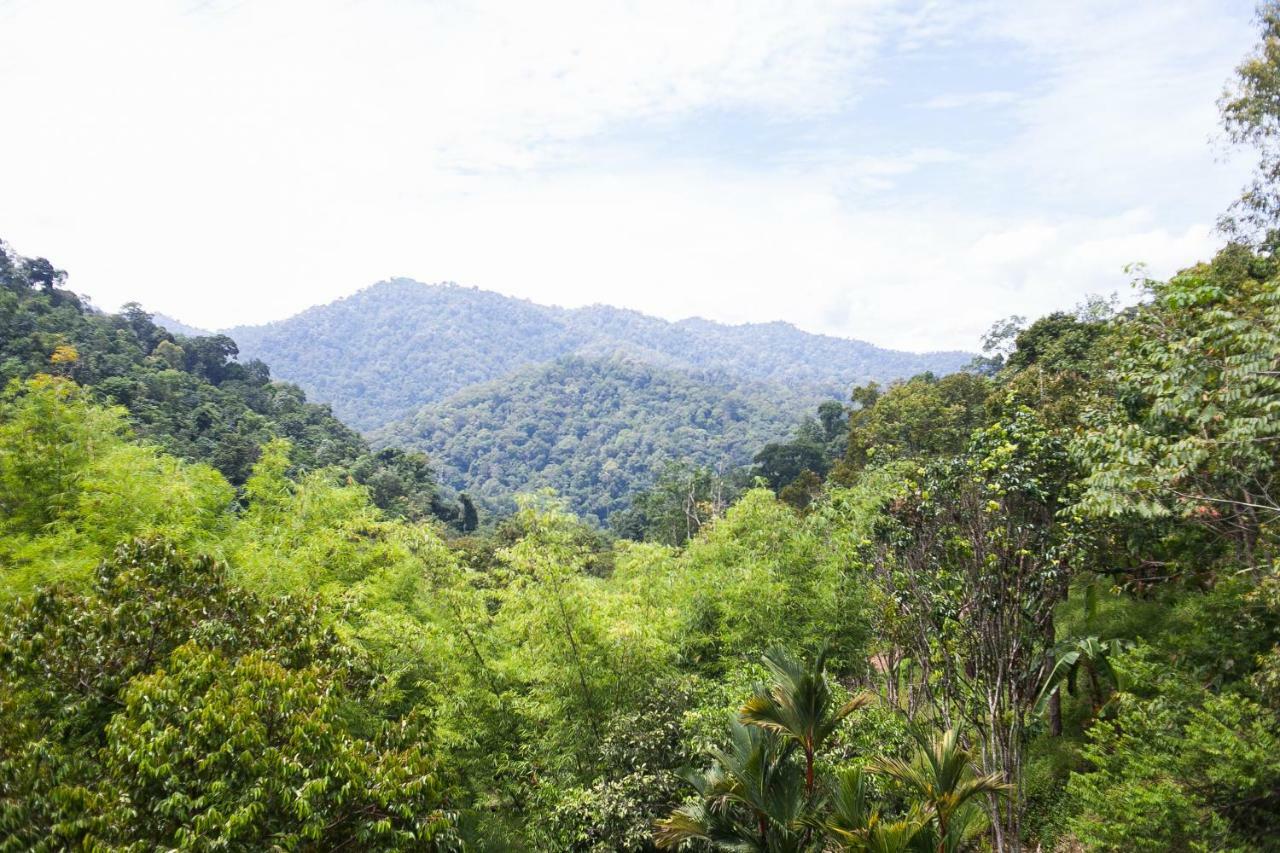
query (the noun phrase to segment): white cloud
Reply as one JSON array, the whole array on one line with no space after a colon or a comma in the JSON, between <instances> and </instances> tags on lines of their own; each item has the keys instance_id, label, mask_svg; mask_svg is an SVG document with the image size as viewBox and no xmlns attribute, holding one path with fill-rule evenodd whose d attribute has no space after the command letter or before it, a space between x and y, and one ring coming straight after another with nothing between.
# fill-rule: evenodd
<instances>
[{"instance_id":1,"label":"white cloud","mask_svg":"<svg viewBox=\"0 0 1280 853\"><path fill-rule=\"evenodd\" d=\"M965 109L1005 105L1017 100L1017 96L1014 92L1002 90L992 90L975 92L960 92L938 95L923 102L921 106L926 109L942 110L947 109Z\"/></svg>"},{"instance_id":2,"label":"white cloud","mask_svg":"<svg viewBox=\"0 0 1280 853\"><path fill-rule=\"evenodd\" d=\"M1143 260L1165 273L1212 250L1208 224L1238 186L1240 168L1215 164L1208 146L1215 92L1252 39L1247 7L1225 15L1206 2L1115 4L950 4L888 0L780 2L411 3L8 3L0 2L0 91L8 118L0 159L10 166L0 198L0 233L21 251L46 255L73 273L72 283L109 308L132 298L198 325L219 326L277 318L391 275L457 281L566 305L605 301L673 317L697 314L730 321L786 319L812 329L911 348L972 347L993 318L1072 305L1085 293L1124 288L1123 264ZM866 97L892 87L883 57L976 41L974 61L997 47L1021 58L1037 83L973 91L942 89L930 100L869 114ZM923 136L905 144L876 137L876 126L986 104L1017 123L979 152L962 140ZM736 159L696 152L679 134L683 122L745 115L770 150ZM611 155L637 129L669 140L674 155L651 156L640 142L625 159Z\"/></svg>"}]
</instances>

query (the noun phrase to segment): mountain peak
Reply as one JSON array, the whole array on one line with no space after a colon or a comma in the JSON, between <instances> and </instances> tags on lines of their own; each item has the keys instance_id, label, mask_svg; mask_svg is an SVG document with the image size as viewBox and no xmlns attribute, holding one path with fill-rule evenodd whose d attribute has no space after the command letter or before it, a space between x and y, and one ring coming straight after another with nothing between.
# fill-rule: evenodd
<instances>
[{"instance_id":1,"label":"mountain peak","mask_svg":"<svg viewBox=\"0 0 1280 853\"><path fill-rule=\"evenodd\" d=\"M697 317L671 322L630 309L600 304L574 309L551 306L451 282L428 284L395 276L351 295L272 324L228 330L246 358L259 357L272 364L276 376L300 384L312 398L331 404L338 415L368 431L412 415L417 409L476 383L504 377L524 367L575 354L594 356L617 354L666 369L719 372L743 381L775 383L802 390L811 396L845 398L851 386L873 380L883 383L927 370L940 374L957 370L971 358L967 353L914 354L879 348L865 342L809 333L783 321L728 325Z\"/></svg>"}]
</instances>

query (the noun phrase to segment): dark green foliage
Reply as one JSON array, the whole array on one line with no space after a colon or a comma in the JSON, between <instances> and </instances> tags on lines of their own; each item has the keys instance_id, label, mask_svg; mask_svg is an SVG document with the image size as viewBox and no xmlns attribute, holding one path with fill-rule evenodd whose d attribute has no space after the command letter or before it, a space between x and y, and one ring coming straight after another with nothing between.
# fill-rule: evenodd
<instances>
[{"instance_id":1,"label":"dark green foliage","mask_svg":"<svg viewBox=\"0 0 1280 853\"><path fill-rule=\"evenodd\" d=\"M1280 721L1274 713L1237 688L1214 695L1151 649L1139 649L1118 664L1132 692L1122 693L1113 719L1099 721L1090 731L1084 754L1091 772L1073 774L1068 790L1078 809L1070 829L1091 849L1114 851L1161 851L1179 849L1280 850L1275 830L1280 823Z\"/></svg>"},{"instance_id":2,"label":"dark green foliage","mask_svg":"<svg viewBox=\"0 0 1280 853\"><path fill-rule=\"evenodd\" d=\"M553 486L578 513L603 519L626 506L637 487L647 485L668 462L677 460L695 465L732 468L747 461L752 450L788 431L790 417L773 402L771 390L745 383L733 384L724 377L697 378L627 360L570 358L494 383L470 389L442 403L422 409L412 420L389 427L376 435L377 442L424 449L437 464L444 482L501 508L513 493Z\"/></svg>"},{"instance_id":3,"label":"dark green foliage","mask_svg":"<svg viewBox=\"0 0 1280 853\"><path fill-rule=\"evenodd\" d=\"M764 479L769 487L776 491L793 481L804 472L810 472L820 476L826 473L829 464L820 445L802 439L788 443L770 443L757 453L753 460L755 464L752 473Z\"/></svg>"},{"instance_id":4,"label":"dark green foliage","mask_svg":"<svg viewBox=\"0 0 1280 853\"><path fill-rule=\"evenodd\" d=\"M954 729L931 737L916 731L918 746L910 761L879 751L864 765L849 763L832 774L819 769L819 761L828 762L835 735L846 717L871 704L874 698L864 693L838 704L825 671L824 654L804 662L777 648L763 658L771 678L758 686L730 727L727 746L709 750L712 765L683 774L697 796L656 824L658 847L732 851L749 850L763 853L837 850L879 853L918 851L957 853L985 828L985 816L974 805L979 798L1000 796L1008 789L999 775L976 773L973 755L961 746ZM887 813L897 804L878 793L867 773L881 775L904 791L904 803L895 816Z\"/></svg>"},{"instance_id":5,"label":"dark green foliage","mask_svg":"<svg viewBox=\"0 0 1280 853\"><path fill-rule=\"evenodd\" d=\"M602 853L652 850L654 822L672 809L680 800L678 771L693 759L688 750L688 733L681 724L681 716L692 703L692 697L677 684L663 684L649 701L635 710L616 715L598 746L603 770L593 784L565 792L554 809L550 834L558 850Z\"/></svg>"},{"instance_id":6,"label":"dark green foliage","mask_svg":"<svg viewBox=\"0 0 1280 853\"><path fill-rule=\"evenodd\" d=\"M339 465L371 489L379 506L395 514L414 518L433 514L452 521L455 510L439 501L432 475L423 456L390 451L373 455L362 437L333 417L327 406L310 404L297 386L271 381L267 366L257 359L238 363L236 343L227 336L197 337L173 336L134 303L115 315L100 313L74 294L61 288L66 274L54 271L47 261L21 258L0 242L0 385L43 372L60 374L90 388L96 400L124 406L136 431L176 456L213 465L235 486L244 483L263 443L276 436L292 441L294 463L299 471Z\"/></svg>"},{"instance_id":7,"label":"dark green foliage","mask_svg":"<svg viewBox=\"0 0 1280 853\"><path fill-rule=\"evenodd\" d=\"M329 305L313 308L281 323L230 330L245 353L269 362L277 374L304 387L315 398L330 403L337 414L363 431L409 417L426 404L435 403L469 386L506 376L522 368L574 355L591 358L618 356L665 369L724 372L733 383L768 382L804 391L805 403L843 394L850 385L875 380L883 382L925 371L944 373L959 369L970 357L956 352L917 354L884 350L862 342L808 334L784 323L727 326L698 319L673 323L623 309L595 306L572 310L542 306L482 290L398 279L384 282Z\"/></svg>"},{"instance_id":8,"label":"dark green foliage","mask_svg":"<svg viewBox=\"0 0 1280 853\"><path fill-rule=\"evenodd\" d=\"M848 410L838 402L831 399L819 405L816 418L806 416L796 428L790 441L770 443L756 453L748 477L761 479L786 503L800 510L806 509L822 492L824 478L835 463L844 455L848 442Z\"/></svg>"},{"instance_id":9,"label":"dark green foliage","mask_svg":"<svg viewBox=\"0 0 1280 853\"><path fill-rule=\"evenodd\" d=\"M966 446L973 431L986 422L991 383L988 379L974 373L958 373L940 378L931 374L920 375L882 390L874 385L855 389L852 398L857 407L849 417L848 445L843 462L833 474L837 482L851 482L859 470L872 463L882 464L895 459L918 459L958 453Z\"/></svg>"}]
</instances>

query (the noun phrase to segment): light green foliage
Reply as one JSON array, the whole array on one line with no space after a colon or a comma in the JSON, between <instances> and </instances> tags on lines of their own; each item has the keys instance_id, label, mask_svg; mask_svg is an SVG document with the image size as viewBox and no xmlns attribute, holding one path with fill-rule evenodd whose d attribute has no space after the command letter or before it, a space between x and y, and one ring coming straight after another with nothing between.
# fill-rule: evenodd
<instances>
[{"instance_id":1,"label":"light green foliage","mask_svg":"<svg viewBox=\"0 0 1280 853\"><path fill-rule=\"evenodd\" d=\"M337 471L314 471L295 481L288 477L290 444L280 439L267 444L244 488L247 507L228 546L241 581L252 588L270 592L316 592L326 596L339 596L358 583L377 577L392 583L391 575L407 573L408 550L398 539L399 527L387 521L371 503L365 489L353 483L340 483Z\"/></svg>"},{"instance_id":2,"label":"light green foliage","mask_svg":"<svg viewBox=\"0 0 1280 853\"><path fill-rule=\"evenodd\" d=\"M29 591L35 584L57 579L84 580L95 563L111 552L117 542L137 535L161 535L184 546L211 547L227 525L226 512L234 500L234 490L209 466L184 464L148 445L131 444L122 411L93 405L84 391L68 380L46 375L11 385L0 400L0 527L6 535L0 543L4 595Z\"/></svg>"},{"instance_id":3,"label":"light green foliage","mask_svg":"<svg viewBox=\"0 0 1280 853\"><path fill-rule=\"evenodd\" d=\"M633 562L619 572L668 621L676 622L682 658L710 672L721 672L734 661L741 662L754 658L770 645L813 646L829 637L840 666L859 670L866 623L861 592L853 576L853 555L827 545L806 523L765 489L747 491L743 498L676 557L664 560L658 551L633 551L651 558L643 565Z\"/></svg>"},{"instance_id":4,"label":"light green foliage","mask_svg":"<svg viewBox=\"0 0 1280 853\"><path fill-rule=\"evenodd\" d=\"M643 603L624 588L618 589L582 571L585 555L572 541L573 520L560 508L527 502L520 512L527 534L498 556L508 571L508 581L500 596L493 626L500 646L508 651L500 661L500 672L523 687L521 709L528 723L559 748L550 751L562 761L573 761L579 772L594 763L595 743L603 736L609 715L641 698L662 671L672 652L670 645L644 620Z\"/></svg>"},{"instance_id":5,"label":"light green foliage","mask_svg":"<svg viewBox=\"0 0 1280 853\"><path fill-rule=\"evenodd\" d=\"M351 712L331 674L316 666L290 670L257 651L232 659L190 643L174 650L163 670L135 679L123 693L122 707L107 726L103 786L114 792L103 818L121 840L147 840L181 849L274 845L287 848L321 844L331 849L352 844L358 849L424 849L447 838L451 817L439 808L440 792L427 728L417 719L372 726L373 736L349 729Z\"/></svg>"},{"instance_id":6,"label":"light green foliage","mask_svg":"<svg viewBox=\"0 0 1280 853\"><path fill-rule=\"evenodd\" d=\"M22 600L0 622L0 850L88 848L179 849L355 842L385 848L420 849L434 837L447 838L450 822L442 807L434 753L415 718L387 721L372 689L377 675L324 628L316 607L305 602L252 596L227 585L224 567L207 558L189 559L162 541L125 544L99 569L91 592L47 590Z\"/></svg>"}]
</instances>

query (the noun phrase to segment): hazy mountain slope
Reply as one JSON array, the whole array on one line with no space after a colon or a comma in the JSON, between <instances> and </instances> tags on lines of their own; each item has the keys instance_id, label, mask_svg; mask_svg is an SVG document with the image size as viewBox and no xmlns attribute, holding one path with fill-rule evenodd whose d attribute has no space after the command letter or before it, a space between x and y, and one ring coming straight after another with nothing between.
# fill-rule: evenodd
<instances>
[{"instance_id":1,"label":"hazy mountain slope","mask_svg":"<svg viewBox=\"0 0 1280 853\"><path fill-rule=\"evenodd\" d=\"M443 481L492 505L515 493L550 486L568 498L576 511L601 517L626 505L635 489L646 485L669 458L704 464L746 464L763 444L787 435L809 403L776 386L737 381L722 374L696 376L616 357L604 359L569 357L460 392L445 401L425 407L416 416L375 433L374 443L422 449L429 454Z\"/></svg>"},{"instance_id":2,"label":"hazy mountain slope","mask_svg":"<svg viewBox=\"0 0 1280 853\"><path fill-rule=\"evenodd\" d=\"M187 324L177 319L161 313L154 313L151 318L155 324L166 329L176 335L181 335L189 337L196 337L211 336L216 333Z\"/></svg>"},{"instance_id":3,"label":"hazy mountain slope","mask_svg":"<svg viewBox=\"0 0 1280 853\"><path fill-rule=\"evenodd\" d=\"M240 344L242 358L262 357L271 352L280 362L272 367L280 377L292 377L318 399L330 402L336 414L359 428L370 429L410 415L422 406L470 385L503 376L524 365L546 361L565 353L563 324L553 310L486 291L449 285L425 286L409 280L399 279L379 284L329 304L312 308L286 320L263 326L235 328L228 333Z\"/></svg>"},{"instance_id":4,"label":"hazy mountain slope","mask_svg":"<svg viewBox=\"0 0 1280 853\"><path fill-rule=\"evenodd\" d=\"M943 374L955 371L970 361L973 354L958 352L911 353L880 348L866 342L805 332L786 322L728 325L694 317L673 323L631 311L605 306L592 306L573 311L575 326L590 331L595 338L649 348L671 360L671 364L703 369L722 369L753 380L812 385L843 399L852 385L874 380L883 382L927 371Z\"/></svg>"},{"instance_id":5,"label":"hazy mountain slope","mask_svg":"<svg viewBox=\"0 0 1280 853\"><path fill-rule=\"evenodd\" d=\"M912 354L882 349L863 342L809 334L783 323L731 326L695 319L675 323L604 305L572 310L544 306L490 292L453 285L428 285L397 278L275 324L229 329L244 358L260 358L270 363L275 375L301 385L314 398L331 404L336 414L365 431L409 416L421 407L473 384L502 377L521 367L575 354L596 357L616 354L670 369L719 370L741 379L807 386L810 395L845 396L851 385L873 379L884 382L927 370L944 373L956 370L971 357L963 353Z\"/></svg>"}]
</instances>

